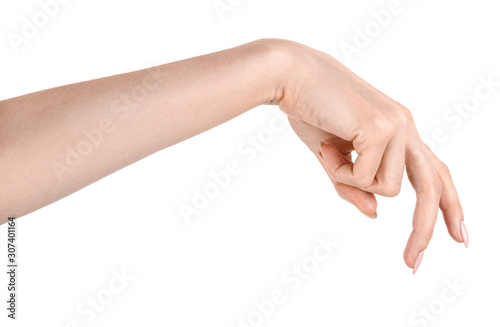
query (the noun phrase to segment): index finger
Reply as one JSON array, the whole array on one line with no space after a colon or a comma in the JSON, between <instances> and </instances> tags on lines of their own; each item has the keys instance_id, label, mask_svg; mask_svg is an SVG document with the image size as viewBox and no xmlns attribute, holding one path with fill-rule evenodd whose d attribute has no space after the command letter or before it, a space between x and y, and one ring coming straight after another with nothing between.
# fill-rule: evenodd
<instances>
[{"instance_id":1,"label":"index finger","mask_svg":"<svg viewBox=\"0 0 500 327\"><path fill-rule=\"evenodd\" d=\"M347 163L337 168L332 174L332 178L337 181L342 183L363 189L366 189L372 185L381 162L381 161L389 140L372 138L365 139L365 136L359 136L353 141L353 145L358 155L358 156L353 164Z\"/></svg>"}]
</instances>

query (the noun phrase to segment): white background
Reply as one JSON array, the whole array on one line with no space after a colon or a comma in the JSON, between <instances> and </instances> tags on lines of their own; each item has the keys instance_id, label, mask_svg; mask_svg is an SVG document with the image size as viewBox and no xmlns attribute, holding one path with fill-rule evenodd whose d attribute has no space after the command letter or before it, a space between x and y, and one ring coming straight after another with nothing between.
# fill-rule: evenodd
<instances>
[{"instance_id":1,"label":"white background","mask_svg":"<svg viewBox=\"0 0 500 327\"><path fill-rule=\"evenodd\" d=\"M231 47L260 38L275 37L295 40L331 54L367 81L412 110L422 137L428 139L437 128L447 135L433 148L450 168L462 200L471 241L469 250L450 239L440 215L433 238L416 276L405 266L402 255L410 230L415 197L407 179L398 198L379 198L379 218L374 222L340 199L320 166L289 128L273 134L272 139L252 160L237 150L249 137L261 134L280 110L270 107L258 108L219 127L149 157L18 221L19 288L18 321L6 319L7 274L0 274L1 326L198 326L238 326L237 317L246 318L256 310L254 301L264 301L275 288L286 293L286 301L276 306L273 313L263 319L261 326L499 326L500 292L498 186L500 181L498 155L500 86L466 118L459 118L460 127L445 121L442 114L473 95L481 77L500 81L499 7L491 0L462 1L400 0L400 11L357 53L348 58L341 49L342 42L353 43L357 28L363 29L375 19L370 14L387 8L390 0L336 1L292 1L233 1L233 9L220 18L211 0L183 1L88 1L68 1L17 53L9 41L9 33L21 34L24 16L29 20L42 9L37 1L0 1L0 99L5 99L43 89L144 68ZM202 189L211 181L208 173L221 171L233 159L241 165L241 172L188 224L179 211L180 203L191 204L195 189ZM294 292L282 278L293 265L300 265L312 257L319 235L341 244ZM121 270L134 277L88 323L77 311L91 296L106 299L108 285ZM440 294L452 295L445 281L456 282L466 288L444 304ZM431 307L432 318L411 324L410 319L419 309ZM5 224L0 229L2 266L6 257Z\"/></svg>"}]
</instances>

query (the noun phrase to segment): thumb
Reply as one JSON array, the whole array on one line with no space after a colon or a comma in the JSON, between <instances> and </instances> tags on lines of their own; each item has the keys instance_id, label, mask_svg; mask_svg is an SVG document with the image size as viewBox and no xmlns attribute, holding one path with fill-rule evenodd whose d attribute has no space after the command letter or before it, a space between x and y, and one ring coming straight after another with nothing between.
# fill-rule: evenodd
<instances>
[{"instance_id":1,"label":"thumb","mask_svg":"<svg viewBox=\"0 0 500 327\"><path fill-rule=\"evenodd\" d=\"M319 157L320 161L331 180L337 192L341 198L352 204L365 215L371 218L377 218L376 208L377 210L377 202L374 194L359 189L336 181L331 178L331 172L334 172L340 166L350 162L349 159L345 158L335 146L323 143L321 143Z\"/></svg>"}]
</instances>

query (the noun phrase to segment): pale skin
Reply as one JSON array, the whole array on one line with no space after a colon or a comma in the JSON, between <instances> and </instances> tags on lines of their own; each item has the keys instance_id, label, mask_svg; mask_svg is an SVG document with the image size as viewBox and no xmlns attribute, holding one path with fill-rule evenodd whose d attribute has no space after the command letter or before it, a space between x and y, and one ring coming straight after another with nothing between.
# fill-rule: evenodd
<instances>
[{"instance_id":1,"label":"pale skin","mask_svg":"<svg viewBox=\"0 0 500 327\"><path fill-rule=\"evenodd\" d=\"M20 217L62 198L142 158L216 126L262 104L278 105L288 116L292 128L317 158L333 183L339 195L370 217L375 218L377 205L375 194L392 197L399 193L405 167L410 181L416 192L417 200L413 220L413 228L404 253L405 263L415 272L429 243L440 207L450 235L457 242L468 244L463 213L457 192L448 169L421 140L409 110L365 82L329 55L291 41L271 39L264 39L219 52L130 73L65 86L34 93L0 102L0 223L5 223L8 217ZM105 130L104 137L92 150L72 166L65 162L69 150L81 143L83 133L97 129ZM350 159L353 150L358 156L354 163Z\"/></svg>"}]
</instances>

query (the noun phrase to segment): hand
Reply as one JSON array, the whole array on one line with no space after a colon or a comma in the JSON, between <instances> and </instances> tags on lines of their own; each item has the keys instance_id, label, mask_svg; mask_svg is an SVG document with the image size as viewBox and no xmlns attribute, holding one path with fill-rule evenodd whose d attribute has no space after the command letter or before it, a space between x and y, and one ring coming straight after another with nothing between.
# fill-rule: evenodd
<instances>
[{"instance_id":1,"label":"hand","mask_svg":"<svg viewBox=\"0 0 500 327\"><path fill-rule=\"evenodd\" d=\"M440 206L450 234L455 241L468 243L461 205L448 169L420 139L410 112L406 108L368 84L330 56L302 45L281 40L295 59L284 86L279 103L280 108L288 115L292 128L318 159L328 174L340 196L353 204L369 217L375 218L377 203L374 194L395 197L400 191L405 164L409 179L417 194L417 202L413 220L413 229L404 254L405 263L416 271L432 235ZM353 164L351 152L355 150L358 156Z\"/></svg>"}]
</instances>

